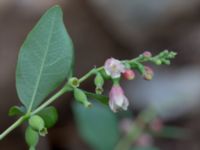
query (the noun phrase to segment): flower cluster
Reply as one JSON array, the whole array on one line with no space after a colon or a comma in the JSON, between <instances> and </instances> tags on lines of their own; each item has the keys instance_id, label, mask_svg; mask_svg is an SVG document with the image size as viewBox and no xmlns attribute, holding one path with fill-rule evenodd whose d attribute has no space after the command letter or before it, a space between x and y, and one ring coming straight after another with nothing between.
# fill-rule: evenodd
<instances>
[{"instance_id":1,"label":"flower cluster","mask_svg":"<svg viewBox=\"0 0 200 150\"><path fill-rule=\"evenodd\" d=\"M151 67L142 65L139 61L143 61L148 60L153 62L158 65L162 64L171 64L169 63L169 59L174 58L176 54L177 53L165 51L154 57L153 58L151 52L147 51L146 50L143 54L138 57L138 61L121 61L114 58L111 58L107 59L104 65L104 69L107 75L109 75L113 81L113 85L110 91L109 96L109 105L112 111L116 112L120 110L127 110L127 108L129 104L129 102L127 98L124 94L124 92L122 88L119 83L121 76L122 75L125 79L129 80L133 80L135 77L135 73L132 68L134 68L140 71L142 75L145 80L152 80L154 73L153 69Z\"/></svg>"},{"instance_id":2,"label":"flower cluster","mask_svg":"<svg viewBox=\"0 0 200 150\"><path fill-rule=\"evenodd\" d=\"M119 84L119 80L116 80L116 78L120 78L122 73L128 79L132 79L134 74L132 70L130 70L126 69L124 64L120 61L116 59L112 58L111 58L107 60L106 61L104 65L105 73L106 71L107 75L111 75L110 76L114 81L113 87L111 89L109 95L109 105L111 109L113 112L117 112L117 111L122 109L123 110L127 110L127 108L129 104L129 102L127 98L124 94L124 92L120 85Z\"/></svg>"},{"instance_id":3,"label":"flower cluster","mask_svg":"<svg viewBox=\"0 0 200 150\"><path fill-rule=\"evenodd\" d=\"M80 83L78 82L82 82L85 78L85 77L89 77L91 75L95 75L94 83L96 87L95 92L97 95L101 95L103 92L103 87L105 80L110 80L114 83L109 93L109 98L108 103L110 107L113 112L117 112L121 110L127 110L129 105L129 101L127 97L125 96L123 88L120 85L120 81L122 77L127 80L131 80L135 79L136 73L135 75L135 71L138 71L145 80L152 80L154 75L154 72L152 68L146 65L142 64L144 62L151 62L157 65L165 64L169 65L170 63L170 59L174 58L176 54L175 52L170 52L166 50L155 56L152 56L151 52L147 51L146 51L138 57L134 59L130 60L125 60L121 61L117 59L113 58L110 58L105 61L104 66L99 68L95 68L89 72L86 76L80 79L74 78L70 78L72 79L68 82L73 85L72 86L74 89L74 96L76 100L82 103L82 104L87 107L92 105L91 104L87 99L88 93L78 88ZM98 97L90 93L89 96L93 95L92 96L92 98L96 98Z\"/></svg>"},{"instance_id":4,"label":"flower cluster","mask_svg":"<svg viewBox=\"0 0 200 150\"><path fill-rule=\"evenodd\" d=\"M106 74L110 76L113 81L113 85L110 91L109 96L109 105L111 109L113 112L117 112L120 110L127 110L128 106L129 106L129 102L127 98L124 94L124 92L122 88L119 83L119 78L120 80L121 74L125 79L129 80L133 80L135 77L135 72L131 69L129 64L125 62L123 63L120 61L114 58L111 58L107 59L104 65L104 67ZM153 71L150 67L146 66L144 66L144 68L145 70L143 75L145 80L151 80L153 77ZM149 52L144 52L143 55L145 58L150 57L151 57L151 53Z\"/></svg>"}]
</instances>

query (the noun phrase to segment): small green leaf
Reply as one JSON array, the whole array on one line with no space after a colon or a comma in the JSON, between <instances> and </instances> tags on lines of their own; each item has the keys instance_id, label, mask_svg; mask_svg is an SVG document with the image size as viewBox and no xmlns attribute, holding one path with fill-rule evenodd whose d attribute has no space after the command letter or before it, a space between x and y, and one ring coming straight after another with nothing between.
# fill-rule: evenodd
<instances>
[{"instance_id":1,"label":"small green leaf","mask_svg":"<svg viewBox=\"0 0 200 150\"><path fill-rule=\"evenodd\" d=\"M22 103L24 104L28 111L30 111L34 109L54 90L65 80L71 71L72 64L73 60L73 46L70 38L65 28L62 17L63 17L62 10L58 5L49 9L41 18L37 24L29 34L26 39L20 50L17 66L16 75L16 84L18 95Z\"/></svg>"},{"instance_id":2,"label":"small green leaf","mask_svg":"<svg viewBox=\"0 0 200 150\"><path fill-rule=\"evenodd\" d=\"M49 128L53 127L56 123L58 119L58 113L55 107L51 106L49 107L48 107L39 112L38 115L42 117L45 123L45 127L48 128Z\"/></svg>"},{"instance_id":3,"label":"small green leaf","mask_svg":"<svg viewBox=\"0 0 200 150\"><path fill-rule=\"evenodd\" d=\"M9 110L9 111L8 115L11 116L20 116L25 114L26 112L26 111L25 107L21 106L20 107L18 106L12 106Z\"/></svg>"},{"instance_id":4,"label":"small green leaf","mask_svg":"<svg viewBox=\"0 0 200 150\"><path fill-rule=\"evenodd\" d=\"M108 105L109 98L107 96L95 94L90 92L84 91L87 96L91 99L94 99L106 105Z\"/></svg>"},{"instance_id":5,"label":"small green leaf","mask_svg":"<svg viewBox=\"0 0 200 150\"><path fill-rule=\"evenodd\" d=\"M119 139L120 134L119 134L117 117L106 107L104 107L104 106L94 102L94 106L90 109L86 109L79 104L77 103L76 102L73 108L75 116L76 124L80 133L82 138L93 148L91 149L100 150L113 150Z\"/></svg>"},{"instance_id":6,"label":"small green leaf","mask_svg":"<svg viewBox=\"0 0 200 150\"><path fill-rule=\"evenodd\" d=\"M140 72L138 73L141 73L143 76L145 74L145 70L144 65L138 62L135 61L130 64L131 66L131 68L136 69Z\"/></svg>"},{"instance_id":7,"label":"small green leaf","mask_svg":"<svg viewBox=\"0 0 200 150\"><path fill-rule=\"evenodd\" d=\"M102 69L100 72L100 73L105 80L110 80L111 78L112 77L108 75L105 71L105 69Z\"/></svg>"}]
</instances>

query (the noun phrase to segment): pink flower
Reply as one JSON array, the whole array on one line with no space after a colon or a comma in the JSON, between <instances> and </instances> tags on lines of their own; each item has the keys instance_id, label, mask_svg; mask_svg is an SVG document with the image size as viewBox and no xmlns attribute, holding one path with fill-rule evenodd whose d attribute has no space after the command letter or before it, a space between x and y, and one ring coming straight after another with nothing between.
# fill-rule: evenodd
<instances>
[{"instance_id":1,"label":"pink flower","mask_svg":"<svg viewBox=\"0 0 200 150\"><path fill-rule=\"evenodd\" d=\"M125 95L124 96L124 92L122 88L118 85L113 85L113 86L109 94L109 105L112 111L115 112L119 111L120 110L127 110L129 103L129 102Z\"/></svg>"},{"instance_id":2,"label":"pink flower","mask_svg":"<svg viewBox=\"0 0 200 150\"><path fill-rule=\"evenodd\" d=\"M108 58L110 59L107 59L104 65L104 67L106 74L112 77L113 78L118 78L121 76L121 72L122 74L125 70L125 66L121 63L122 62L118 60L113 58Z\"/></svg>"},{"instance_id":3,"label":"pink flower","mask_svg":"<svg viewBox=\"0 0 200 150\"><path fill-rule=\"evenodd\" d=\"M124 73L123 71L123 77L128 80L133 80L135 77L135 72L134 71L130 69L126 69Z\"/></svg>"},{"instance_id":4,"label":"pink flower","mask_svg":"<svg viewBox=\"0 0 200 150\"><path fill-rule=\"evenodd\" d=\"M150 124L150 129L154 131L155 132L160 132L163 128L164 125L163 124L162 120L158 118L154 119Z\"/></svg>"},{"instance_id":5,"label":"pink flower","mask_svg":"<svg viewBox=\"0 0 200 150\"><path fill-rule=\"evenodd\" d=\"M132 120L129 118L124 118L120 121L119 126L119 128L123 134L128 134L130 132L131 128L133 125L133 120Z\"/></svg>"},{"instance_id":6,"label":"pink flower","mask_svg":"<svg viewBox=\"0 0 200 150\"><path fill-rule=\"evenodd\" d=\"M152 145L153 143L153 137L150 135L146 133L144 133L137 139L136 144L137 146L144 147L148 147Z\"/></svg>"}]
</instances>

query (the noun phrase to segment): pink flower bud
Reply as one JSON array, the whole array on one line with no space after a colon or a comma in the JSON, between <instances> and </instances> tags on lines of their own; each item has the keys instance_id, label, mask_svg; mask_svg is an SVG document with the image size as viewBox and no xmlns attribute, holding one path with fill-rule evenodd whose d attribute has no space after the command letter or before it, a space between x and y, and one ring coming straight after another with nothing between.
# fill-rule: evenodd
<instances>
[{"instance_id":1,"label":"pink flower bud","mask_svg":"<svg viewBox=\"0 0 200 150\"><path fill-rule=\"evenodd\" d=\"M147 51L146 50L143 54L144 57L151 57L152 56L151 52Z\"/></svg>"},{"instance_id":2,"label":"pink flower bud","mask_svg":"<svg viewBox=\"0 0 200 150\"><path fill-rule=\"evenodd\" d=\"M113 86L109 94L109 105L112 111L114 112L118 112L120 110L127 110L129 103L129 102L125 95L124 96L124 92L122 88L118 85L113 85Z\"/></svg>"},{"instance_id":3,"label":"pink flower bud","mask_svg":"<svg viewBox=\"0 0 200 150\"><path fill-rule=\"evenodd\" d=\"M128 80L133 80L135 77L135 72L134 71L130 69L126 69L124 73L123 72L123 77Z\"/></svg>"},{"instance_id":4,"label":"pink flower bud","mask_svg":"<svg viewBox=\"0 0 200 150\"><path fill-rule=\"evenodd\" d=\"M147 66L145 66L145 70L144 79L147 80L152 80L154 74L153 69Z\"/></svg>"},{"instance_id":5,"label":"pink flower bud","mask_svg":"<svg viewBox=\"0 0 200 150\"><path fill-rule=\"evenodd\" d=\"M153 137L150 135L146 133L144 133L137 139L136 144L138 146L143 147L147 147L152 146L153 142Z\"/></svg>"},{"instance_id":6,"label":"pink flower bud","mask_svg":"<svg viewBox=\"0 0 200 150\"><path fill-rule=\"evenodd\" d=\"M163 123L161 119L160 119L157 118L153 120L150 124L150 129L156 132L160 132L161 131L163 127Z\"/></svg>"},{"instance_id":7,"label":"pink flower bud","mask_svg":"<svg viewBox=\"0 0 200 150\"><path fill-rule=\"evenodd\" d=\"M128 134L130 132L131 128L133 125L133 120L132 120L128 118L125 118L121 120L119 126L119 128L123 134Z\"/></svg>"},{"instance_id":8,"label":"pink flower bud","mask_svg":"<svg viewBox=\"0 0 200 150\"><path fill-rule=\"evenodd\" d=\"M107 59L104 65L104 67L106 74L112 77L113 78L118 78L121 76L121 72L122 74L125 70L125 66L121 63L122 62L118 60L113 58L109 58L111 59Z\"/></svg>"}]
</instances>

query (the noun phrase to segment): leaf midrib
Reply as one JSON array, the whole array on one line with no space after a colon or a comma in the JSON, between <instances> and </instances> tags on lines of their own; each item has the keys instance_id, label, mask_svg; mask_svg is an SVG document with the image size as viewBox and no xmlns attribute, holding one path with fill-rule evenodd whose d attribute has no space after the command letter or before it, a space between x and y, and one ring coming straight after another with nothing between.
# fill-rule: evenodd
<instances>
[{"instance_id":1,"label":"leaf midrib","mask_svg":"<svg viewBox=\"0 0 200 150\"><path fill-rule=\"evenodd\" d=\"M44 54L44 59L42 61L41 66L39 71L39 75L38 75L34 90L31 100L31 102L29 106L28 111L29 112L32 110L33 104L38 90L40 82L42 75L43 69L45 65L46 59L49 49L50 42L52 37L52 33L55 25L55 13L54 16L53 15L51 23L52 25L51 24L50 34L47 42L47 46Z\"/></svg>"}]
</instances>

